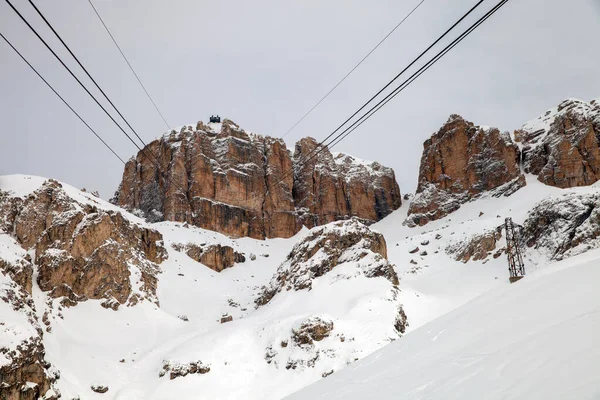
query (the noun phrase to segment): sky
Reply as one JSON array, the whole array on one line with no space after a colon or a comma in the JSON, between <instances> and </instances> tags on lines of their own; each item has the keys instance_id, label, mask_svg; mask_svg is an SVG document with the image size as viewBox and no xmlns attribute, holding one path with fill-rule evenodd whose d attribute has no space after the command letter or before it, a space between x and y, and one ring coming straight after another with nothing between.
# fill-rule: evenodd
<instances>
[{"instance_id":1,"label":"sky","mask_svg":"<svg viewBox=\"0 0 600 400\"><path fill-rule=\"evenodd\" d=\"M301 1L93 0L97 8L172 128L205 120L214 113L231 119L248 131L280 137L417 4L420 0L305 0ZM589 100L600 97L600 45L600 0L510 0L503 8L334 149L393 167L402 192L415 191L423 142L439 128L454 112L477 124L493 126L510 132L566 98ZM19 173L51 177L88 190L98 190L102 198L110 198L120 182L123 166L30 70L6 44L0 40L0 175ZM477 0L425 0L421 7L376 50L344 83L284 139L290 149L302 136L324 139L473 5ZM39 0L35 2L147 144L167 130L86 0ZM109 120L4 2L0 2L0 29L125 161L138 151ZM83 75L26 0L11 0L86 83ZM493 0L485 0L475 18L497 3Z\"/></svg>"}]
</instances>

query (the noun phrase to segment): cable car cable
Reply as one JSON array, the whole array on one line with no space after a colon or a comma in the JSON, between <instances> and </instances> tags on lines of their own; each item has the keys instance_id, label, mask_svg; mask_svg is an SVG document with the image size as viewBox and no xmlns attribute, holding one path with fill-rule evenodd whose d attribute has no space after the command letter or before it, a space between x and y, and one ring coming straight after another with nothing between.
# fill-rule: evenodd
<instances>
[{"instance_id":1,"label":"cable car cable","mask_svg":"<svg viewBox=\"0 0 600 400\"><path fill-rule=\"evenodd\" d=\"M360 61L340 80L314 105L290 128L286 131L282 137L283 138L289 134L295 128L334 91L374 52L378 49L382 43L386 40L419 8L426 0L421 0L399 23L395 25L393 29L386 34Z\"/></svg>"},{"instance_id":2,"label":"cable car cable","mask_svg":"<svg viewBox=\"0 0 600 400\"><path fill-rule=\"evenodd\" d=\"M164 123L169 131L171 127L166 120L163 114L160 110L144 85L136 72L113 35L94 5L92 0L88 0L88 2L94 11L96 15L104 27L106 31L117 48L133 74L144 91L146 95L152 104Z\"/></svg>"},{"instance_id":3,"label":"cable car cable","mask_svg":"<svg viewBox=\"0 0 600 400\"><path fill-rule=\"evenodd\" d=\"M0 31L0 36L19 56L35 73L58 97L78 118L102 143L106 147L124 164L126 163L105 140L89 125L55 89L37 70L15 47Z\"/></svg>"}]
</instances>

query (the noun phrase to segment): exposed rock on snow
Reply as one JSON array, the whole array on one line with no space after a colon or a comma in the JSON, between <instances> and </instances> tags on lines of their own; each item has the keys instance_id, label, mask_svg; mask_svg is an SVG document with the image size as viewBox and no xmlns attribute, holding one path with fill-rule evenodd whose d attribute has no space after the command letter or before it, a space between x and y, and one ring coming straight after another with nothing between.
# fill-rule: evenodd
<instances>
[{"instance_id":1,"label":"exposed rock on snow","mask_svg":"<svg viewBox=\"0 0 600 400\"><path fill-rule=\"evenodd\" d=\"M465 263L471 260L476 261L486 259L497 247L502 237L502 232L503 226L499 226L498 228L479 234L474 235L467 239L452 243L446 248L446 253L453 256L454 259Z\"/></svg>"},{"instance_id":2,"label":"exposed rock on snow","mask_svg":"<svg viewBox=\"0 0 600 400\"><path fill-rule=\"evenodd\" d=\"M339 153L334 159L327 149L301 169L296 168L297 161L317 145L314 139L304 139L296 145L296 154L292 157L283 140L249 133L241 129L230 120L225 120L216 131L210 126L198 122L195 130L190 126L184 126L179 133L174 131L151 143L125 166L122 182L112 202L136 213L141 213L150 221L164 220L186 222L235 237L248 236L261 239L268 237L289 237L298 232L303 223L310 227L350 216L356 216L369 221L377 221L401 205L400 194L393 171L376 163L367 163ZM156 168L152 157L156 158L161 170Z\"/></svg>"},{"instance_id":3,"label":"exposed rock on snow","mask_svg":"<svg viewBox=\"0 0 600 400\"><path fill-rule=\"evenodd\" d=\"M320 341L329 336L334 327L333 321L326 321L318 317L311 317L302 322L298 330L293 330L292 338L294 343L301 346L304 345L312 345L314 341Z\"/></svg>"},{"instance_id":4,"label":"exposed rock on snow","mask_svg":"<svg viewBox=\"0 0 600 400\"><path fill-rule=\"evenodd\" d=\"M231 246L216 244L212 244L204 246L191 243L186 244L173 244L172 247L178 251L184 252L191 258L207 266L217 272L220 272L225 269L231 267L236 263L245 262L245 257L243 253L236 252Z\"/></svg>"},{"instance_id":5,"label":"exposed rock on snow","mask_svg":"<svg viewBox=\"0 0 600 400\"><path fill-rule=\"evenodd\" d=\"M0 366L0 376L2 380L0 384L0 398L8 400L34 399L51 397L43 397L51 390L53 382L55 382L58 377L57 373L53 370L48 362L44 360L45 354L44 347L40 337L34 339L30 339L20 342L17 346L15 351L3 353L4 348L0 348L0 358L4 358L9 361L5 364Z\"/></svg>"},{"instance_id":6,"label":"exposed rock on snow","mask_svg":"<svg viewBox=\"0 0 600 400\"><path fill-rule=\"evenodd\" d=\"M528 247L533 247L546 253L552 259L559 259L579 254L591 249L600 247L600 193L569 193L562 196L543 200L532 209L524 223L523 238Z\"/></svg>"},{"instance_id":7,"label":"exposed rock on snow","mask_svg":"<svg viewBox=\"0 0 600 400\"><path fill-rule=\"evenodd\" d=\"M22 202L21 198L12 196L7 192L0 190L0 232L11 233L14 228L14 223L19 209Z\"/></svg>"},{"instance_id":8,"label":"exposed rock on snow","mask_svg":"<svg viewBox=\"0 0 600 400\"><path fill-rule=\"evenodd\" d=\"M515 132L515 139L523 143L523 162L525 171L538 175L538 179L545 184L563 188L588 185L600 180L600 151L599 147L600 133L600 105L594 102L588 103L573 99L567 99L535 120L529 122Z\"/></svg>"},{"instance_id":9,"label":"exposed rock on snow","mask_svg":"<svg viewBox=\"0 0 600 400\"><path fill-rule=\"evenodd\" d=\"M97 384L95 384L90 387L92 391L102 394L108 392L109 388L108 386Z\"/></svg>"},{"instance_id":10,"label":"exposed rock on snow","mask_svg":"<svg viewBox=\"0 0 600 400\"><path fill-rule=\"evenodd\" d=\"M387 247L383 235L372 230L357 220L348 220L335 222L312 229L310 233L293 248L286 260L278 269L268 285L264 288L255 302L257 307L268 303L275 295L283 290L298 290L311 289L313 280L329 272L341 264L348 263L355 263L358 267L356 272L368 277L385 277L394 285L398 285L398 278L393 267L387 260Z\"/></svg>"},{"instance_id":11,"label":"exposed rock on snow","mask_svg":"<svg viewBox=\"0 0 600 400\"><path fill-rule=\"evenodd\" d=\"M30 294L31 290L31 266L27 262L24 268L19 264L23 259L24 251L13 241L4 234L0 234L0 253L3 257L2 262L4 266L0 271L0 398L9 400L34 399L40 398L50 391L53 383L59 376L54 369L45 359L45 351L42 339L43 333L35 313L35 306ZM12 277L16 277L20 282L16 283ZM12 253L12 259L7 258Z\"/></svg>"},{"instance_id":12,"label":"exposed rock on snow","mask_svg":"<svg viewBox=\"0 0 600 400\"><path fill-rule=\"evenodd\" d=\"M202 361L198 361L186 363L175 363L168 360L163 361L163 365L162 369L159 374L159 378L169 373L170 381L179 377L184 377L190 374L205 374L210 372L210 366L202 364Z\"/></svg>"},{"instance_id":13,"label":"exposed rock on snow","mask_svg":"<svg viewBox=\"0 0 600 400\"><path fill-rule=\"evenodd\" d=\"M157 303L156 292L158 265L167 256L162 244L162 236L156 231L132 222L117 211L101 209L92 204L78 202L69 196L58 182L49 180L18 205L14 221L14 234L24 249L35 249L35 262L39 267L38 283L41 289L48 292L53 297L65 297L63 304L68 305L87 299L106 299L108 308L116 308L120 304L136 304L142 297ZM17 280L29 286L26 274ZM11 203L10 199L5 198L2 204Z\"/></svg>"},{"instance_id":14,"label":"exposed rock on snow","mask_svg":"<svg viewBox=\"0 0 600 400\"><path fill-rule=\"evenodd\" d=\"M424 143L424 149L420 164L418 188L410 207L407 222L408 226L423 225L430 221L439 219L458 209L462 204L484 193L496 189L495 195L511 194L525 184L525 178L520 174L519 165L520 151L512 141L509 134L494 128L484 128L477 126L457 115L451 115L442 128Z\"/></svg>"}]
</instances>

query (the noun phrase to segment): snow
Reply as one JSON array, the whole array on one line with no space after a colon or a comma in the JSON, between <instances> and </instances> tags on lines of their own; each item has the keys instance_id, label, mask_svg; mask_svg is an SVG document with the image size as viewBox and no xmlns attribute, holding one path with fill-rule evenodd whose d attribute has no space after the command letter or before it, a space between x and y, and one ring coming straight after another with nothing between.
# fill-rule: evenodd
<instances>
[{"instance_id":1,"label":"snow","mask_svg":"<svg viewBox=\"0 0 600 400\"><path fill-rule=\"evenodd\" d=\"M16 310L8 303L4 301L0 301L0 351L0 367L10 364L10 357L7 353L17 349L17 346L30 339L37 337L37 333L34 327L30 324L27 316L24 310ZM13 292L17 290L16 286L12 280L6 275L0 272L0 297L4 297L9 292Z\"/></svg>"},{"instance_id":2,"label":"snow","mask_svg":"<svg viewBox=\"0 0 600 400\"><path fill-rule=\"evenodd\" d=\"M309 234L306 228L290 239L231 239L222 234L174 222L148 223L95 197L63 184L66 193L80 202L122 212L128 219L160 231L169 257L159 267L157 295L160 306L147 301L115 311L103 308L98 300L85 301L50 316L52 331L43 333L47 358L61 373L56 386L64 398L129 400L188 399L279 399L298 391L292 398L443 398L598 398L599 392L600 341L592 333L600 329L598 283L600 250L593 250L555 263L536 251L526 254L527 277L510 286L505 257L465 263L456 261L444 251L448 245L500 226L508 215L521 225L534 205L544 198L599 192L600 185L565 190L547 186L528 174L527 185L509 197L483 196L441 219L413 229L403 225L410 202L370 228L385 234L389 259L401 280L397 293L386 278L368 278L361 273L360 264L348 261L313 281L311 290L281 291L267 304L256 309L254 301L296 244ZM226 245L246 255L246 261L218 273L198 263L173 248L173 244ZM0 302L0 346L12 347L36 333L25 314L13 311L7 303ZM335 324L331 335L307 349L291 344L291 334L307 319L317 317ZM13 175L0 177L0 188L23 198L42 185L44 178ZM199 361L211 368L207 374L192 374L172 380L159 376L164 364L183 365ZM12 238L0 233L0 255L15 261L26 254ZM401 339L394 333L392 317L401 303L408 317L409 329ZM34 275L34 299L39 319L47 308L47 297L37 286ZM93 383L110 387L107 393L97 394L89 388ZM6 275L0 274L0 291L12 282ZM416 247L428 251L426 256L408 253ZM223 314L231 315L234 321L220 324ZM290 360L299 363L296 369L285 369Z\"/></svg>"},{"instance_id":3,"label":"snow","mask_svg":"<svg viewBox=\"0 0 600 400\"><path fill-rule=\"evenodd\" d=\"M600 271L597 267L600 252L594 251L565 263L558 263L542 273L531 274L514 285L503 285L491 290L461 307L407 335L401 340L312 386L293 395L288 399L358 399L371 398L374 394L379 399L497 399L516 398L539 399L597 399L600 395L600 376L597 372L600 364L600 299L596 284L600 278Z\"/></svg>"}]
</instances>

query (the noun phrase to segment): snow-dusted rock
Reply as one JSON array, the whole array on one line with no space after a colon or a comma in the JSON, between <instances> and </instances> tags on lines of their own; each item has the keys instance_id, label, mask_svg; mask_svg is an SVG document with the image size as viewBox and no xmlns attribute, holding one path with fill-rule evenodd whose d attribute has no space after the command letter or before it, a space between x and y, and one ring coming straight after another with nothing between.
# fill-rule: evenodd
<instances>
[{"instance_id":1,"label":"snow-dusted rock","mask_svg":"<svg viewBox=\"0 0 600 400\"><path fill-rule=\"evenodd\" d=\"M515 138L523 144L523 165L525 171L538 175L538 179L545 184L563 188L590 185L600 179L600 150L599 146L600 130L600 105L594 101L588 103L574 99L567 99L538 118L525 124L521 129L515 132Z\"/></svg>"},{"instance_id":2,"label":"snow-dusted rock","mask_svg":"<svg viewBox=\"0 0 600 400\"><path fill-rule=\"evenodd\" d=\"M560 259L582 253L592 249L600 247L600 192L592 193L576 193L571 192L564 195L545 199L540 202L530 211L523 228L523 239L528 246L539 250L547 255L551 259Z\"/></svg>"},{"instance_id":3,"label":"snow-dusted rock","mask_svg":"<svg viewBox=\"0 0 600 400\"><path fill-rule=\"evenodd\" d=\"M464 262L465 263L471 260L476 261L485 259L499 246L502 235L503 226L502 225L495 229L487 231L479 234L475 234L468 238L453 242L448 245L445 250L447 254L451 255L455 260ZM502 252L493 253L495 258L500 256Z\"/></svg>"},{"instance_id":4,"label":"snow-dusted rock","mask_svg":"<svg viewBox=\"0 0 600 400\"><path fill-rule=\"evenodd\" d=\"M335 222L316 228L292 249L285 262L280 266L268 285L263 289L256 301L257 307L267 304L278 293L284 290L310 290L315 279L328 273L338 266L345 264L354 264L357 268L351 274L361 274L368 277L383 277L389 280L392 285L398 285L398 278L393 267L387 260L387 249L385 239L381 234L371 230L355 219ZM347 275L348 280L353 275Z\"/></svg>"},{"instance_id":5,"label":"snow-dusted rock","mask_svg":"<svg viewBox=\"0 0 600 400\"><path fill-rule=\"evenodd\" d=\"M43 340L43 331L36 316L34 302L31 296L31 264L24 259L25 253L16 242L4 234L0 234L0 390L0 399L16 400L28 398L35 399L40 398L47 393L58 376L54 368L46 361ZM20 282L15 282L14 277ZM26 275L28 279L22 279Z\"/></svg>"},{"instance_id":6,"label":"snow-dusted rock","mask_svg":"<svg viewBox=\"0 0 600 400\"><path fill-rule=\"evenodd\" d=\"M343 154L333 156L326 148L308 162L305 156L317 146L316 139L306 138L298 142L293 157L283 140L246 132L230 120L224 120L222 124L206 124L199 122L196 127L184 126L179 132L174 131L151 143L125 166L122 182L112 202L155 222L164 220L186 222L235 237L249 236L254 238L289 237L298 232L303 224L309 227L353 216L369 221L377 221L401 205L400 192L392 170L377 163L368 163Z\"/></svg>"},{"instance_id":7,"label":"snow-dusted rock","mask_svg":"<svg viewBox=\"0 0 600 400\"><path fill-rule=\"evenodd\" d=\"M519 163L520 150L512 141L508 133L500 131L496 128L487 128L476 126L457 115L451 115L442 128L424 143L424 149L420 164L418 188L410 207L407 222L408 226L424 225L430 221L439 219L458 209L461 204L489 191L496 190L496 195L510 194L525 185L525 178L520 174Z\"/></svg>"},{"instance_id":8,"label":"snow-dusted rock","mask_svg":"<svg viewBox=\"0 0 600 400\"><path fill-rule=\"evenodd\" d=\"M176 243L171 246L178 251L183 252L196 261L205 265L217 272L220 272L227 268L231 267L236 263L245 262L245 254L237 252L230 246L218 244L199 245L191 243L183 244Z\"/></svg>"},{"instance_id":9,"label":"snow-dusted rock","mask_svg":"<svg viewBox=\"0 0 600 400\"><path fill-rule=\"evenodd\" d=\"M134 304L143 298L157 303L156 292L158 265L167 254L162 246L162 236L157 232L127 218L121 212L104 208L99 204L76 201L57 181L49 180L19 203L15 214L13 234L23 248L33 250L39 273L37 279L40 288L54 297L65 297L63 303L68 306L85 299L106 299L106 307L115 308L120 304ZM9 195L3 199L3 204L11 203Z\"/></svg>"}]
</instances>

